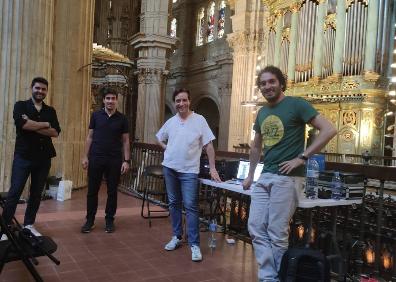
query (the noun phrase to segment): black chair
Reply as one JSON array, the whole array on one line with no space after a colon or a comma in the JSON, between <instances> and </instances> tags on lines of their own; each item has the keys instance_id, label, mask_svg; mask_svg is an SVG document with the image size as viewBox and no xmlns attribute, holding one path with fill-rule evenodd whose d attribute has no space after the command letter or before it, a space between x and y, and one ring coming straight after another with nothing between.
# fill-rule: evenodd
<instances>
[{"instance_id":1,"label":"black chair","mask_svg":"<svg viewBox=\"0 0 396 282\"><path fill-rule=\"evenodd\" d=\"M36 236L28 229L22 228L14 215L11 225L7 225L2 216L0 214L0 226L1 230L0 235L5 234L9 240L0 241L0 273L1 273L5 264L12 261L21 260L33 277L36 282L42 282L43 280L37 271L34 265L38 265L39 263L35 257L46 256L58 266L61 262L52 255L57 249L57 245L50 237L44 236ZM0 196L0 206L4 209L5 202L3 198L6 194L2 193Z\"/></svg>"},{"instance_id":2,"label":"black chair","mask_svg":"<svg viewBox=\"0 0 396 282\"><path fill-rule=\"evenodd\" d=\"M164 179L162 167L161 165L151 165L144 168L143 174L143 198L141 210L141 216L144 218L149 219L149 225L151 228L151 219L156 218L165 218L169 216L167 201L167 196ZM167 210L154 210L150 209L150 203L151 199L148 198L151 196L159 200L159 206ZM152 215L152 213L162 213L159 215ZM145 207L146 209L146 216L145 213ZM161 204L161 202L164 203L166 204Z\"/></svg>"}]
</instances>

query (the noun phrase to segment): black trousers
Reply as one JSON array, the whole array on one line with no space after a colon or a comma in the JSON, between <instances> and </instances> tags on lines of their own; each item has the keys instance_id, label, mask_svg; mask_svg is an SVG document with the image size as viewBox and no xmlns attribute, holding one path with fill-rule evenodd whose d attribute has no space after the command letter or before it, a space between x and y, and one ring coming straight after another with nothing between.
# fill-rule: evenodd
<instances>
[{"instance_id":1,"label":"black trousers","mask_svg":"<svg viewBox=\"0 0 396 282\"><path fill-rule=\"evenodd\" d=\"M44 188L51 165L51 159L35 160L29 160L24 158L18 154L15 153L12 167L11 184L6 201L2 216L6 224L10 224L15 213L17 205L29 175L31 176L31 184L29 192L29 198L24 219L24 225L30 225L34 224L37 212L39 208L41 200L41 195Z\"/></svg>"},{"instance_id":2,"label":"black trousers","mask_svg":"<svg viewBox=\"0 0 396 282\"><path fill-rule=\"evenodd\" d=\"M86 217L88 221L94 221L97 210L98 204L98 194L103 176L105 177L107 184L107 199L105 212L106 216L105 215L106 220L113 220L116 213L117 205L117 189L120 179L121 171L122 159L101 158L95 157L90 157L89 161L88 170L88 182L87 205L87 215Z\"/></svg>"}]
</instances>

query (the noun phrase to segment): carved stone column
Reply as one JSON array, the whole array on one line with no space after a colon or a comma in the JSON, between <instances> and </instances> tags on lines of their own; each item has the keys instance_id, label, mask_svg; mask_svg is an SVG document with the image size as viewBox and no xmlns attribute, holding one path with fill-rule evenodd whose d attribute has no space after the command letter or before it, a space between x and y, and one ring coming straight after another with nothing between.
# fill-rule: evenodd
<instances>
[{"instance_id":1,"label":"carved stone column","mask_svg":"<svg viewBox=\"0 0 396 282\"><path fill-rule=\"evenodd\" d=\"M165 89L164 89L167 72L160 69L140 69L137 74L138 76L138 97L137 114L135 136L142 142L155 143L155 134L162 125L164 118L164 109Z\"/></svg>"},{"instance_id":2,"label":"carved stone column","mask_svg":"<svg viewBox=\"0 0 396 282\"><path fill-rule=\"evenodd\" d=\"M229 110L228 150L233 151L233 146L242 143L250 143L250 134L254 117L250 108L242 106L242 102L252 101L253 97L255 81L255 70L257 54L257 43L256 39L259 35L242 32L229 34L227 39L233 49L233 64L232 87L232 91Z\"/></svg>"},{"instance_id":3,"label":"carved stone column","mask_svg":"<svg viewBox=\"0 0 396 282\"><path fill-rule=\"evenodd\" d=\"M57 156L54 160L52 166L53 173L60 173L64 179L72 180L74 187L86 186L86 173L81 166L81 160L84 150L86 137L88 130L89 115L91 88L91 79L92 75L90 67L84 67L92 63L92 48L94 8L94 0L69 0L67 1L55 1L55 8L53 58L52 68L53 82L51 103L57 111L62 130L61 135L54 141L57 151Z\"/></svg>"},{"instance_id":4,"label":"carved stone column","mask_svg":"<svg viewBox=\"0 0 396 282\"><path fill-rule=\"evenodd\" d=\"M135 137L141 142L153 143L156 141L155 134L159 129L163 122L165 105L165 78L168 73L168 50L172 49L176 42L176 38L171 38L168 34L169 15L171 12L171 1L165 0L142 0L140 32L131 38L129 43L139 50L139 58L137 61L137 72L139 84L138 89L138 102Z\"/></svg>"},{"instance_id":5,"label":"carved stone column","mask_svg":"<svg viewBox=\"0 0 396 282\"><path fill-rule=\"evenodd\" d=\"M49 82L49 92L45 102L55 107L62 130L61 135L53 140L57 151L57 156L53 159L50 175L59 174L65 179L72 180L74 187L84 186L86 173L82 171L80 163L86 137L88 122L88 102L90 95L90 81L91 75L90 68L80 68L91 63L94 0L81 1L77 0L60 1L46 0L3 0L0 5L0 13L2 20L2 32L0 38L0 45L2 52L0 59L0 79L2 102L0 117L3 121L0 131L1 137L0 156L1 160L0 173L0 180L1 190L9 190L9 179L14 148L15 131L12 116L12 112L15 101L25 99L31 96L30 83L33 77L38 76L46 77Z\"/></svg>"},{"instance_id":6,"label":"carved stone column","mask_svg":"<svg viewBox=\"0 0 396 282\"><path fill-rule=\"evenodd\" d=\"M342 76L343 70L343 51L345 39L345 29L346 9L345 0L337 0L336 23L336 30L335 47L334 51L333 72L333 76L340 77Z\"/></svg>"},{"instance_id":7,"label":"carved stone column","mask_svg":"<svg viewBox=\"0 0 396 282\"><path fill-rule=\"evenodd\" d=\"M232 85L232 72L233 68L232 63L228 60L222 61L222 66L219 76L217 77L218 83L218 92L220 99L220 116L219 127L218 146L218 150L222 150L224 151L228 150L228 140L230 125L229 127L231 113L230 112L231 103Z\"/></svg>"},{"instance_id":8,"label":"carved stone column","mask_svg":"<svg viewBox=\"0 0 396 282\"><path fill-rule=\"evenodd\" d=\"M13 106L16 101L28 99L31 95L30 84L33 77L38 76L46 77L50 83L47 104L54 92L51 83L51 70L53 34L54 6L54 1L24 0L17 1L11 0L4 0L0 2L0 14L1 20L0 31L0 46L1 50L0 61L0 95L1 99L0 112L0 118L2 122L0 126L0 191L7 191L9 188L15 140L15 131L13 117Z\"/></svg>"}]
</instances>

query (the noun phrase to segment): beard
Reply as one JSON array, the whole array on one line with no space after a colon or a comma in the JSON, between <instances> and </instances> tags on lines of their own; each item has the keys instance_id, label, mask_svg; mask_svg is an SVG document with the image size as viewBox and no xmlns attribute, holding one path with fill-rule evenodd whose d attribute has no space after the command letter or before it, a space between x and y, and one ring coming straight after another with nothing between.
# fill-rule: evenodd
<instances>
[{"instance_id":1,"label":"beard","mask_svg":"<svg viewBox=\"0 0 396 282\"><path fill-rule=\"evenodd\" d=\"M267 102L271 103L272 102L276 102L281 94L281 93L280 89L271 89L267 91L262 93L262 94L267 101ZM267 95L267 93L271 93L271 96Z\"/></svg>"},{"instance_id":2,"label":"beard","mask_svg":"<svg viewBox=\"0 0 396 282\"><path fill-rule=\"evenodd\" d=\"M33 99L37 102L41 102L45 99L46 95L37 93L38 92L36 92L32 93L32 95Z\"/></svg>"}]
</instances>

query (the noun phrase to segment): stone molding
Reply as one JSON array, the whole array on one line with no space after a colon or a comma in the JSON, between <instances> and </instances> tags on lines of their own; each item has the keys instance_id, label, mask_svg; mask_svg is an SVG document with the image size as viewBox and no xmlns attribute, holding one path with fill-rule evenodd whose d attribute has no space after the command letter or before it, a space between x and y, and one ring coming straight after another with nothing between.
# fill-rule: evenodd
<instances>
[{"instance_id":1,"label":"stone molding","mask_svg":"<svg viewBox=\"0 0 396 282\"><path fill-rule=\"evenodd\" d=\"M234 49L234 52L239 52L243 53L256 51L258 49L262 46L264 42L265 36L264 32L260 31L258 32L241 32L229 34L228 33L227 40L230 45L230 47Z\"/></svg>"},{"instance_id":2,"label":"stone molding","mask_svg":"<svg viewBox=\"0 0 396 282\"><path fill-rule=\"evenodd\" d=\"M139 84L158 84L162 83L164 79L166 79L169 73L169 71L161 69L160 69L141 68L133 74L137 75Z\"/></svg>"}]
</instances>

